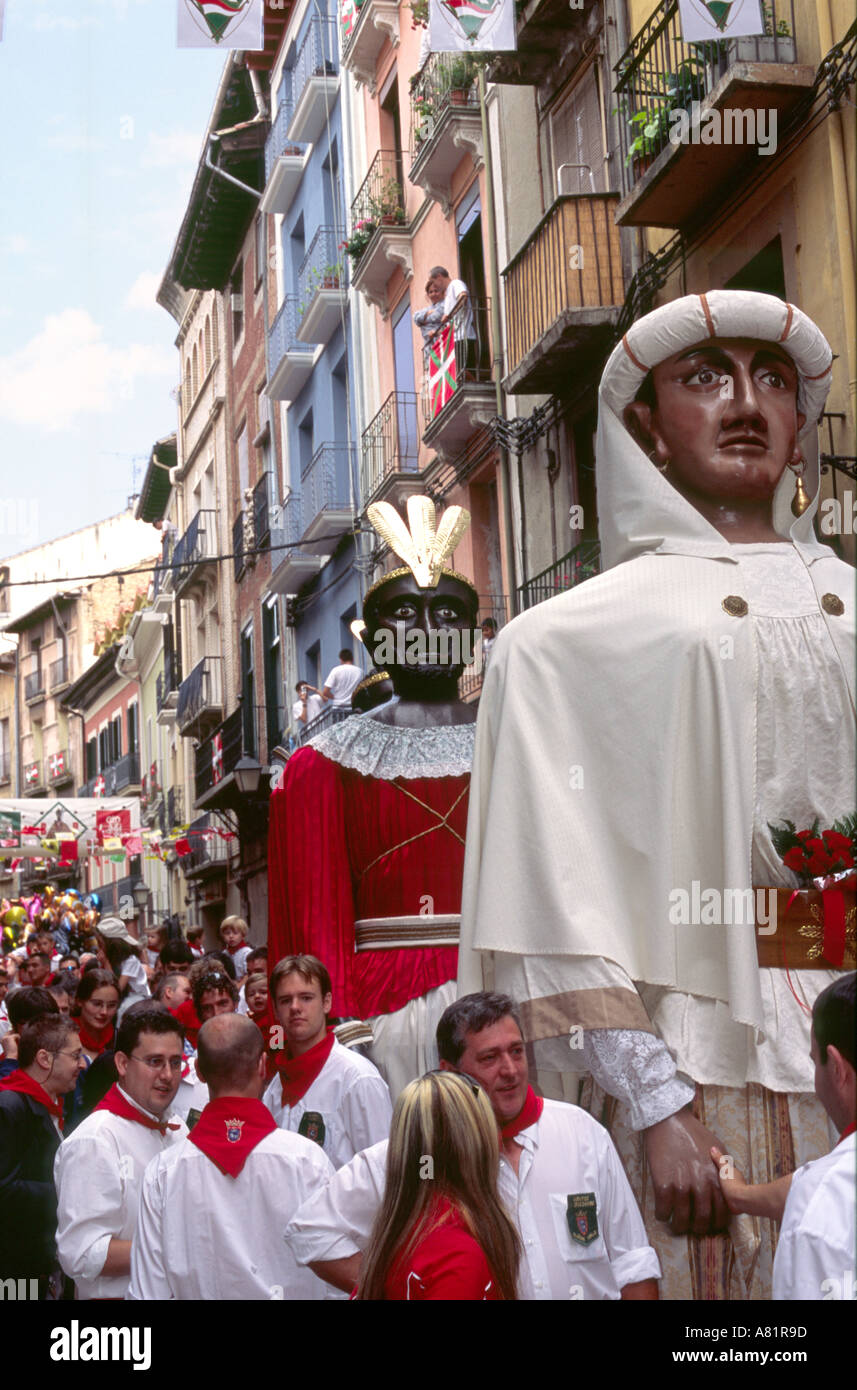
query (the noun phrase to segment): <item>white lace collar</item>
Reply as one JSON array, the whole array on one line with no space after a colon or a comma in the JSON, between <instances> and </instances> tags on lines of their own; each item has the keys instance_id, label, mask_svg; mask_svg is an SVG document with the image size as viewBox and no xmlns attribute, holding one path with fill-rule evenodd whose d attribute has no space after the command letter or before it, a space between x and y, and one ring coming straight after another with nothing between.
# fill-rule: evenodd
<instances>
[{"instance_id":1,"label":"white lace collar","mask_svg":"<svg viewBox=\"0 0 857 1390\"><path fill-rule=\"evenodd\" d=\"M469 774L472 766L476 723L419 728L411 728L380 723L369 714L359 714L340 722L311 740L311 746L325 757L362 774L386 780L448 777Z\"/></svg>"}]
</instances>

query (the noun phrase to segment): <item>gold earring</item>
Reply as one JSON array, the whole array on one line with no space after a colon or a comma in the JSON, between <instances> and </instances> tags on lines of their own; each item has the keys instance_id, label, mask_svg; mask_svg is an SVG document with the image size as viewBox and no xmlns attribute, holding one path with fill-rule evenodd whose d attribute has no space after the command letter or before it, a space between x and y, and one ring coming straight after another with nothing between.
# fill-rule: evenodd
<instances>
[{"instance_id":1,"label":"gold earring","mask_svg":"<svg viewBox=\"0 0 857 1390\"><path fill-rule=\"evenodd\" d=\"M801 456L797 463L787 465L795 475L795 490L791 504L792 515L799 518L811 504L811 499L806 490L803 479L807 464Z\"/></svg>"}]
</instances>

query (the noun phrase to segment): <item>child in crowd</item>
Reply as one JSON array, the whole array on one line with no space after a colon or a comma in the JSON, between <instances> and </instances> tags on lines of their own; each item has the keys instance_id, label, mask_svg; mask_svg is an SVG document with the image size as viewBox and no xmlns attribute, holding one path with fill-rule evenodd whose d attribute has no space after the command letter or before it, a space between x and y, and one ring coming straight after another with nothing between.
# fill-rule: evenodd
<instances>
[{"instance_id":1,"label":"child in crowd","mask_svg":"<svg viewBox=\"0 0 857 1390\"><path fill-rule=\"evenodd\" d=\"M204 927L200 925L192 925L187 927L186 936L187 942L191 949L194 959L202 959L205 952L203 947Z\"/></svg>"},{"instance_id":2,"label":"child in crowd","mask_svg":"<svg viewBox=\"0 0 857 1390\"><path fill-rule=\"evenodd\" d=\"M158 969L160 952L167 943L167 930L165 926L153 926L146 929L146 947L143 953L143 961L148 980L156 974Z\"/></svg>"},{"instance_id":3,"label":"child in crowd","mask_svg":"<svg viewBox=\"0 0 857 1390\"><path fill-rule=\"evenodd\" d=\"M118 981L120 1005L117 1017L117 1023L131 1005L151 996L145 970L141 957L142 947L119 918L108 917L101 920L96 931L98 946L98 959L103 968L112 970Z\"/></svg>"},{"instance_id":4,"label":"child in crowd","mask_svg":"<svg viewBox=\"0 0 857 1390\"><path fill-rule=\"evenodd\" d=\"M230 916L223 919L219 934L225 948L232 958L237 979L243 977L246 972L246 963L252 949L246 942L248 926L245 920L237 916Z\"/></svg>"}]
</instances>

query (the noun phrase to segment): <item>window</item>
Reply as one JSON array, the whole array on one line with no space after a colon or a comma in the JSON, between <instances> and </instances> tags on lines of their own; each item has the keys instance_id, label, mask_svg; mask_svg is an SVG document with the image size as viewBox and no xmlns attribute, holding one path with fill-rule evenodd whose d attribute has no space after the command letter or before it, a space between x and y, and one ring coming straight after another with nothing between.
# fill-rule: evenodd
<instances>
[{"instance_id":1,"label":"window","mask_svg":"<svg viewBox=\"0 0 857 1390\"><path fill-rule=\"evenodd\" d=\"M98 733L98 758L99 770L102 771L109 766L111 761L110 754L110 735L109 726L105 725Z\"/></svg>"},{"instance_id":2,"label":"window","mask_svg":"<svg viewBox=\"0 0 857 1390\"><path fill-rule=\"evenodd\" d=\"M97 775L98 769L98 742L97 738L94 734L86 742L85 758L86 766L85 773L87 781L91 780Z\"/></svg>"},{"instance_id":3,"label":"window","mask_svg":"<svg viewBox=\"0 0 857 1390\"><path fill-rule=\"evenodd\" d=\"M560 192L570 194L584 194L606 192L606 183L601 115L594 67L592 65L567 95L559 100L551 115L550 122L551 150L554 173L554 184L551 194L552 199ZM571 167L563 168L564 165L585 166L589 168Z\"/></svg>"},{"instance_id":4,"label":"window","mask_svg":"<svg viewBox=\"0 0 857 1390\"><path fill-rule=\"evenodd\" d=\"M109 762L113 763L119 760L122 755L122 718L121 714L116 714L111 721L109 728Z\"/></svg>"},{"instance_id":5,"label":"window","mask_svg":"<svg viewBox=\"0 0 857 1390\"><path fill-rule=\"evenodd\" d=\"M232 334L233 344L237 344L243 335L244 329L243 259L239 264L230 283L230 304L232 323Z\"/></svg>"},{"instance_id":6,"label":"window","mask_svg":"<svg viewBox=\"0 0 857 1390\"><path fill-rule=\"evenodd\" d=\"M244 506L244 495L249 486L249 457L246 421L236 439L236 455L238 471L239 491L239 508Z\"/></svg>"},{"instance_id":7,"label":"window","mask_svg":"<svg viewBox=\"0 0 857 1390\"><path fill-rule=\"evenodd\" d=\"M192 396L195 398L199 388L200 380L199 375L198 352L196 344L193 349L192 358L192 372L191 376L192 388Z\"/></svg>"},{"instance_id":8,"label":"window","mask_svg":"<svg viewBox=\"0 0 857 1390\"><path fill-rule=\"evenodd\" d=\"M267 241L266 234L267 229L266 220L266 214L260 213L256 219L254 230L255 234L255 288L258 290L262 284L265 272L266 262Z\"/></svg>"},{"instance_id":9,"label":"window","mask_svg":"<svg viewBox=\"0 0 857 1390\"><path fill-rule=\"evenodd\" d=\"M127 729L127 749L130 754L139 753L139 712L137 704L135 703L128 706L126 715Z\"/></svg>"},{"instance_id":10,"label":"window","mask_svg":"<svg viewBox=\"0 0 857 1390\"><path fill-rule=\"evenodd\" d=\"M243 713L244 752L253 757L256 752L255 727L255 685L253 663L253 627L251 622L241 633L241 697Z\"/></svg>"}]
</instances>

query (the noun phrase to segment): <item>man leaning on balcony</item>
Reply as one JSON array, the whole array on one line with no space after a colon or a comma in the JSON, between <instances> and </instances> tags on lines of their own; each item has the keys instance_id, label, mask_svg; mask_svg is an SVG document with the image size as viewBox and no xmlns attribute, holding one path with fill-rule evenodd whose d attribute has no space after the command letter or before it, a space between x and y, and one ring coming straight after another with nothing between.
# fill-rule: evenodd
<instances>
[{"instance_id":1,"label":"man leaning on balcony","mask_svg":"<svg viewBox=\"0 0 857 1390\"><path fill-rule=\"evenodd\" d=\"M460 352L455 353L458 362L464 356L463 366L475 367L477 358L476 337L472 306L468 289L463 280L451 278L448 271L443 266L434 266L429 273L429 282L435 284L443 291L443 315L437 329L438 334L451 322L459 345L466 341L466 355Z\"/></svg>"}]
</instances>

